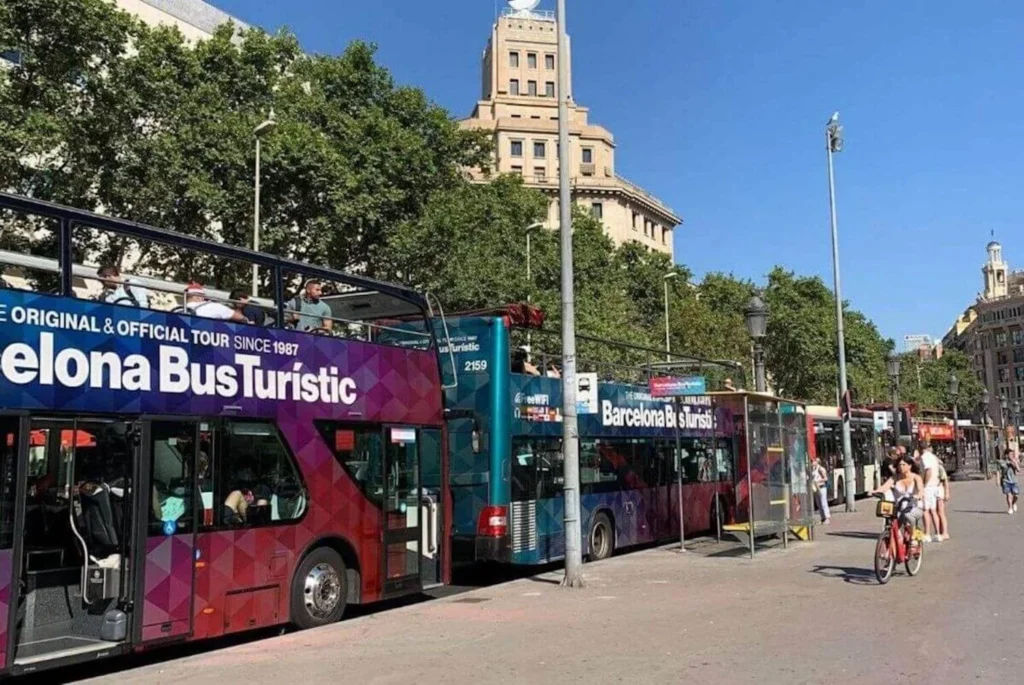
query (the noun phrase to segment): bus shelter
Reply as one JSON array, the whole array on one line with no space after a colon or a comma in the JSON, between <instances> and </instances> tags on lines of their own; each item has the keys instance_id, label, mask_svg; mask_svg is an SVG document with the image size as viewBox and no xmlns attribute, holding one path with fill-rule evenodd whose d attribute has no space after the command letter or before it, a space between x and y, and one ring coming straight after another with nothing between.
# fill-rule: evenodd
<instances>
[{"instance_id":1,"label":"bus shelter","mask_svg":"<svg viewBox=\"0 0 1024 685\"><path fill-rule=\"evenodd\" d=\"M732 416L735 507L733 522L722 526L722 531L748 547L751 559L755 552L757 540L772 536L780 537L786 547L791 536L801 540L812 539L814 520L808 450L808 421L805 406L801 403L766 394L743 391L710 392L717 416L721 410Z\"/></svg>"}]
</instances>

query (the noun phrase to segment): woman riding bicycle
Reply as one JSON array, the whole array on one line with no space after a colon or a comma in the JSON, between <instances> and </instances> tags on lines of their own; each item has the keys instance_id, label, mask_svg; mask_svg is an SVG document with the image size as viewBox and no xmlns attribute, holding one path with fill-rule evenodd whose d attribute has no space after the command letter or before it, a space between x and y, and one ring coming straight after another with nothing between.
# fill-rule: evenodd
<instances>
[{"instance_id":1,"label":"woman riding bicycle","mask_svg":"<svg viewBox=\"0 0 1024 685\"><path fill-rule=\"evenodd\" d=\"M910 523L917 529L924 513L919 502L923 499L924 487L921 476L912 472L912 461L904 455L896 459L896 474L890 477L876 490L872 491L870 495L883 494L891 492L896 502L908 497L913 503L913 507L900 514L900 524Z\"/></svg>"}]
</instances>

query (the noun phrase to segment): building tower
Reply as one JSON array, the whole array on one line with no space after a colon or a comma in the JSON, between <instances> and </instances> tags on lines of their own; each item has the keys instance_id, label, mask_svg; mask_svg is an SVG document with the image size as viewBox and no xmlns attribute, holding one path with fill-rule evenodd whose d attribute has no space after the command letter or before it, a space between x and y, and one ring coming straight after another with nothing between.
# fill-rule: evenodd
<instances>
[{"instance_id":1,"label":"building tower","mask_svg":"<svg viewBox=\"0 0 1024 685\"><path fill-rule=\"evenodd\" d=\"M491 167L498 173L514 173L523 176L525 185L542 191L550 197L546 225L553 228L558 225L558 120L557 67L558 54L556 17L553 12L506 8L494 24L481 61L482 93L470 116L459 123L465 128L486 130L492 137L495 157ZM640 187L615 174L615 141L610 131L588 121L589 110L575 102L569 102L571 179L574 200L603 222L606 232L617 244L633 241L671 255L673 230L682 221L670 208ZM481 170L471 170L473 180L481 182L488 180Z\"/></svg>"},{"instance_id":2,"label":"building tower","mask_svg":"<svg viewBox=\"0 0 1024 685\"><path fill-rule=\"evenodd\" d=\"M988 260L982 269L985 286L983 300L990 300L1002 298L1008 295L1007 265L1002 256L1001 244L993 240L987 246Z\"/></svg>"}]
</instances>

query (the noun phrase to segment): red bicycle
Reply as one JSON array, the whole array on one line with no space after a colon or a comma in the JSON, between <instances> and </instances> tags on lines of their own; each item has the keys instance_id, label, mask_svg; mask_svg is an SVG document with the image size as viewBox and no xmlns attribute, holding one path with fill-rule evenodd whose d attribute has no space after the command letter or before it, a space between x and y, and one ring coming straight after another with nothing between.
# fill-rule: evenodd
<instances>
[{"instance_id":1,"label":"red bicycle","mask_svg":"<svg viewBox=\"0 0 1024 685\"><path fill-rule=\"evenodd\" d=\"M879 501L876 508L876 516L885 519L885 525L876 545L874 565L876 577L880 584L886 584L891 578L897 563L904 563L908 575L916 576L920 570L924 554L921 532L911 523L899 524L900 517L914 508L914 501L908 497L903 497L896 501Z\"/></svg>"}]
</instances>

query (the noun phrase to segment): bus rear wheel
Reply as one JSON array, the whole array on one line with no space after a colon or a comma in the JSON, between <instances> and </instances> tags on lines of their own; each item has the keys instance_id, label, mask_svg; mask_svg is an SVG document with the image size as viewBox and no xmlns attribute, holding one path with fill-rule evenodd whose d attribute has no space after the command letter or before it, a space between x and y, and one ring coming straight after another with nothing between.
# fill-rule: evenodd
<instances>
[{"instance_id":1,"label":"bus rear wheel","mask_svg":"<svg viewBox=\"0 0 1024 685\"><path fill-rule=\"evenodd\" d=\"M298 566L292 581L290 609L292 622L300 629L312 628L335 622L341 618L346 605L347 593L345 565L339 554L329 547L320 547L308 554Z\"/></svg>"},{"instance_id":2,"label":"bus rear wheel","mask_svg":"<svg viewBox=\"0 0 1024 685\"><path fill-rule=\"evenodd\" d=\"M593 519L590 531L589 539L590 545L590 561L596 561L605 559L611 556L614 549L614 533L609 519L607 515L603 513L598 513Z\"/></svg>"}]
</instances>

